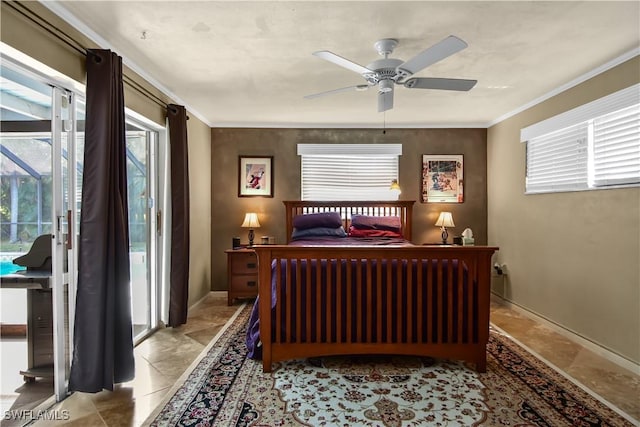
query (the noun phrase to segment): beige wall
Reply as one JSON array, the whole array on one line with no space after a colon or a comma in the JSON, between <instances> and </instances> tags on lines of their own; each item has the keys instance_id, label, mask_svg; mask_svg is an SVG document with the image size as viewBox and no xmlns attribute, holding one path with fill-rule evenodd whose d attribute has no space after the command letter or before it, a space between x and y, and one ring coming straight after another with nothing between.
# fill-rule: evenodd
<instances>
[{"instance_id":1,"label":"beige wall","mask_svg":"<svg viewBox=\"0 0 640 427\"><path fill-rule=\"evenodd\" d=\"M365 129L213 129L212 131L212 230L212 289L226 290L226 264L224 250L231 248L231 238L238 235L245 244L248 240L246 230L240 227L245 212L252 211L258 212L261 228L256 231L256 240L262 235L274 235L279 243L285 243L283 200L296 200L300 198L300 159L297 153L297 143L402 143L403 151L399 164L402 193L400 198L404 200L415 200L413 220L413 241L417 243L440 241L440 229L434 226L439 212L446 209L452 212L456 226L450 234L460 234L465 227L472 228L479 244L487 242L486 214L486 129L392 129L383 134L381 130ZM465 201L461 204L420 204L421 154L464 154ZM274 156L274 198L248 197L238 197L238 155L263 155Z\"/></svg>"},{"instance_id":2,"label":"beige wall","mask_svg":"<svg viewBox=\"0 0 640 427\"><path fill-rule=\"evenodd\" d=\"M636 83L640 80L640 61L637 57L488 129L488 217L489 243L500 246L498 257L508 268L505 298L636 363L640 362L640 188L634 188L528 195L524 195L525 161L525 144L520 143L520 129L537 122Z\"/></svg>"},{"instance_id":3,"label":"beige wall","mask_svg":"<svg viewBox=\"0 0 640 427\"><path fill-rule=\"evenodd\" d=\"M38 22L43 20L47 25L54 26L67 33L73 33L79 42L88 47L94 47L95 45L37 2L25 2L15 5L10 2L1 2L0 18L0 40L69 77L81 83L85 82L84 58L77 50L53 36L39 25L36 24L30 19L23 15L28 15Z\"/></svg>"},{"instance_id":4,"label":"beige wall","mask_svg":"<svg viewBox=\"0 0 640 427\"><path fill-rule=\"evenodd\" d=\"M209 292L211 288L211 199L209 195L211 191L211 128L191 115L187 123L190 189L190 231L189 306L193 305Z\"/></svg>"},{"instance_id":5,"label":"beige wall","mask_svg":"<svg viewBox=\"0 0 640 427\"><path fill-rule=\"evenodd\" d=\"M96 44L78 32L43 6L37 2L23 2L18 5L14 5L20 12L11 7L12 3L2 2L0 34L0 40L5 43L81 84L85 83L86 76L85 63L85 55L80 52L84 48L99 48ZM126 106L160 125L165 125L165 110L158 103L153 102L130 84L124 84ZM174 102L125 66L124 69L125 79L133 82L160 99L165 103ZM34 20L47 27L49 31L34 23ZM63 42L60 38L66 39L68 43ZM61 38L52 35L57 33Z\"/></svg>"},{"instance_id":6,"label":"beige wall","mask_svg":"<svg viewBox=\"0 0 640 427\"><path fill-rule=\"evenodd\" d=\"M5 43L67 76L81 83L85 83L85 56L80 52L45 30L39 25L34 24L33 20L40 22L56 34L70 37L86 48L98 47L48 10L37 2L22 2L15 6L21 9L19 14L8 2L2 2L0 17L0 39ZM188 126L190 178L191 222L193 226L191 231L189 301L190 306L209 292L211 272L210 265L210 199L210 164L211 134L208 126L191 115ZM144 95L130 83L125 83L125 103L127 107L161 125L165 125L165 111L163 106ZM174 102L136 74L125 67L125 82L132 81L165 103ZM25 14L33 19L26 18Z\"/></svg>"}]
</instances>

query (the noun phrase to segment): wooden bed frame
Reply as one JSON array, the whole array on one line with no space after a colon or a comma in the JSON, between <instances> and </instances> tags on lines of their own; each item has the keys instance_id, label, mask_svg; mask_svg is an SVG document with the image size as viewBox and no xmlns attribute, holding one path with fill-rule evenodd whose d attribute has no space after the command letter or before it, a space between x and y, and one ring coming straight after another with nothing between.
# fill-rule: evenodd
<instances>
[{"instance_id":1,"label":"wooden bed frame","mask_svg":"<svg viewBox=\"0 0 640 427\"><path fill-rule=\"evenodd\" d=\"M374 216L395 216L399 217L401 224L401 231L403 235L407 240L411 241L412 231L411 220L412 222L412 211L415 201L337 201L333 202L317 201L284 201L286 212L286 221L287 243L291 242L291 236L293 229L293 218L298 215L327 212L339 212L342 218L345 230L349 230L350 218L355 214Z\"/></svg>"},{"instance_id":2,"label":"wooden bed frame","mask_svg":"<svg viewBox=\"0 0 640 427\"><path fill-rule=\"evenodd\" d=\"M254 247L258 257L260 334L264 372L271 372L272 363L296 358L351 354L394 354L428 356L463 360L474 363L478 372L486 372L486 346L489 334L491 258L497 247L476 246L305 246L266 245ZM300 277L300 261L336 260L333 267L340 272L340 264L370 272L385 263L418 263L417 274L410 269L397 269L397 282L402 284L394 289L383 285L383 273L373 280L370 275L352 274L337 274L332 286L340 296L329 296L329 287L311 292L296 292L294 298L289 291L282 297L272 301L272 262L278 259L275 270L276 280L275 295L281 295L281 286L290 286L292 273ZM305 213L339 211L346 226L352 213L377 216L401 216L405 238L410 239L412 201L386 202L285 202L287 213L287 235L291 236L293 216ZM360 288L367 295L377 295L377 313L364 309L351 301L361 299ZM311 318L313 309L320 300L327 302L326 313L337 313L323 316L320 310L315 310L315 319ZM442 282L463 283L463 274L469 285L464 293L461 286L449 286L446 290ZM396 318L394 330L382 320ZM437 314L429 314L423 304L424 299ZM404 305L400 303L400 295L415 303ZM307 329L295 328L303 319ZM413 288L407 284L415 279L419 285ZM286 275L285 285L281 284L281 275ZM321 329L325 331L325 339L321 338ZM453 268L454 263L465 268ZM386 280L391 281L390 271ZM430 299L426 295L438 295ZM307 279L312 275L309 268Z\"/></svg>"}]
</instances>

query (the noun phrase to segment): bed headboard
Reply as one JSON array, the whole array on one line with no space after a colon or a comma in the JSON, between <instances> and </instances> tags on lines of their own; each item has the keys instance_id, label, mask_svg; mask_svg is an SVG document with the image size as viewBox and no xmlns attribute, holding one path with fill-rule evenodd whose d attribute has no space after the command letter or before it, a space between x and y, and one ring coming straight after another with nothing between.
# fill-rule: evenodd
<instances>
[{"instance_id":1,"label":"bed headboard","mask_svg":"<svg viewBox=\"0 0 640 427\"><path fill-rule=\"evenodd\" d=\"M348 229L351 216L355 214L374 216L399 216L401 223L402 235L408 240L412 241L412 209L415 201L284 201L286 212L286 229L287 243L289 243L293 229L293 218L297 215L312 213L331 212L339 212L346 230Z\"/></svg>"}]
</instances>

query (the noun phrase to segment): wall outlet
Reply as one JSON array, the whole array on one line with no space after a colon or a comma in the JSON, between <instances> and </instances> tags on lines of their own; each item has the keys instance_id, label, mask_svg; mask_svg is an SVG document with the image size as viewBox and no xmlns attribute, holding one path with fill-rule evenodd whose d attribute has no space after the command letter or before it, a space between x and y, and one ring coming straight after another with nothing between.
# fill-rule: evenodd
<instances>
[{"instance_id":1,"label":"wall outlet","mask_svg":"<svg viewBox=\"0 0 640 427\"><path fill-rule=\"evenodd\" d=\"M499 275L507 274L506 265L507 264L501 264L496 262L495 264L494 262L494 268L495 272Z\"/></svg>"}]
</instances>

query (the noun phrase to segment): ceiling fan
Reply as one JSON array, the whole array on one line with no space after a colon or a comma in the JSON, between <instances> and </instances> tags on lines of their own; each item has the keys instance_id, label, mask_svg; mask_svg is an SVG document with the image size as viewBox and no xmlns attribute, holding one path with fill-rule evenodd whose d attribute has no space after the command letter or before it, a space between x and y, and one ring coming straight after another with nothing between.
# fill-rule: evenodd
<instances>
[{"instance_id":1,"label":"ceiling fan","mask_svg":"<svg viewBox=\"0 0 640 427\"><path fill-rule=\"evenodd\" d=\"M398 84L410 89L428 89L462 91L469 91L476 84L478 80L443 78L409 77L429 66L454 54L468 46L466 42L452 35L422 51L407 62L389 57L398 44L398 40L389 38L379 40L373 44L379 55L384 57L373 62L365 67L326 50L313 52L313 55L360 74L365 79L367 83L332 90L305 96L306 100L332 94L354 90L363 91L373 86L378 86L378 112L383 112L393 108L393 101L394 85Z\"/></svg>"}]
</instances>

